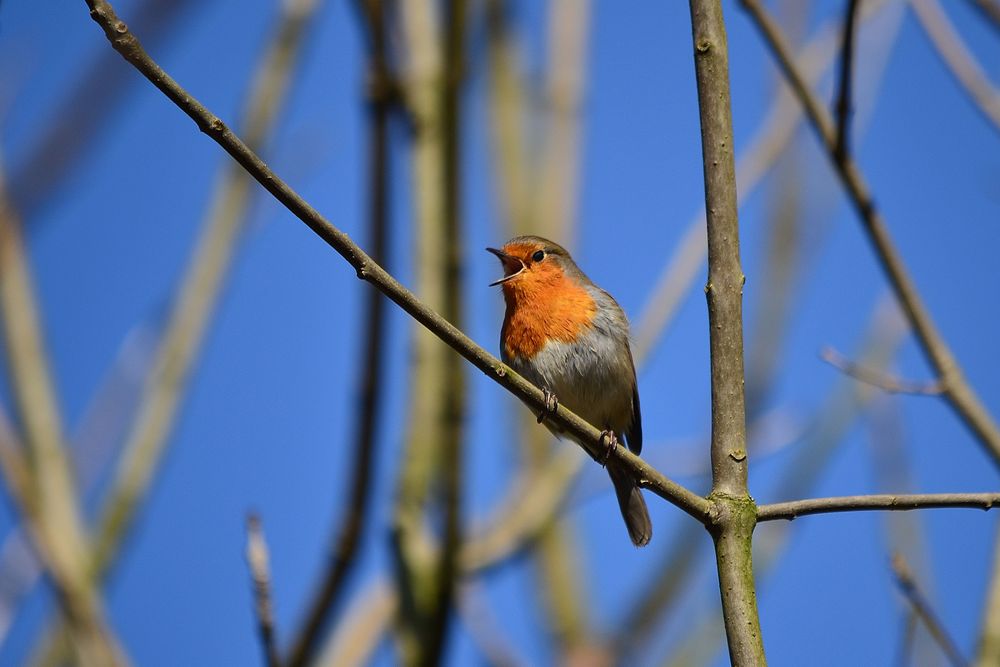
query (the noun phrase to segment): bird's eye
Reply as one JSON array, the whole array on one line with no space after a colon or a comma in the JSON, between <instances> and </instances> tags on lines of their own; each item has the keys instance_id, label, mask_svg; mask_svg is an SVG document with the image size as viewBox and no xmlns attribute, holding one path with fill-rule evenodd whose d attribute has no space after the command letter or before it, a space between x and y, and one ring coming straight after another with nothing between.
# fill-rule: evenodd
<instances>
[{"instance_id":1,"label":"bird's eye","mask_svg":"<svg viewBox=\"0 0 1000 667\"><path fill-rule=\"evenodd\" d=\"M539 262L543 260L545 256L544 250L537 250L532 256L532 260L535 262Z\"/></svg>"}]
</instances>

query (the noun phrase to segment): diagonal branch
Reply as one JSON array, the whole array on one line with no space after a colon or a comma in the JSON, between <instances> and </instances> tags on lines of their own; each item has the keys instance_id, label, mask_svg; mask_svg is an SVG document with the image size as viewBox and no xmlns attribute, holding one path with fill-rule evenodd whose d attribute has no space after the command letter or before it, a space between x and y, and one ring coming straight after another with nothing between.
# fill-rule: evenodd
<instances>
[{"instance_id":1,"label":"diagonal branch","mask_svg":"<svg viewBox=\"0 0 1000 667\"><path fill-rule=\"evenodd\" d=\"M844 20L838 91L836 104L837 126L835 149L837 158L842 160L847 157L849 150L849 140L850 118L852 111L852 77L856 36L857 18L860 0L847 0L847 7Z\"/></svg>"},{"instance_id":2,"label":"diagonal branch","mask_svg":"<svg viewBox=\"0 0 1000 667\"><path fill-rule=\"evenodd\" d=\"M241 140L219 119L172 79L146 52L106 0L88 0L92 17L102 29L115 49L196 123L198 127L225 150L269 192L355 268L359 278L372 284L401 308L495 382L538 411L545 409L545 399L542 391L517 374L426 305L375 262L344 233L335 227L281 179ZM670 480L623 447L617 447L611 455L635 476L641 485L703 522L708 521L709 501ZM561 407L547 419L583 442L582 447L596 460L604 457L605 451L599 431L577 415Z\"/></svg>"},{"instance_id":3,"label":"diagonal branch","mask_svg":"<svg viewBox=\"0 0 1000 667\"><path fill-rule=\"evenodd\" d=\"M901 511L930 508L966 508L989 510L1000 505L1000 493L943 493L939 494L881 494L817 498L758 505L758 522L778 520L793 520L798 517L813 514L882 510Z\"/></svg>"},{"instance_id":4,"label":"diagonal branch","mask_svg":"<svg viewBox=\"0 0 1000 667\"><path fill-rule=\"evenodd\" d=\"M88 577L86 535L61 428L61 421L44 346L44 338L20 220L8 199L0 176L0 305L6 353L12 376L11 382L24 435L26 454L24 465L18 464L13 445L9 445L4 460L4 472L25 519L29 524L38 555L43 558L57 593L78 661L84 666L117 665L127 661L106 619L99 593Z\"/></svg>"},{"instance_id":5,"label":"diagonal branch","mask_svg":"<svg viewBox=\"0 0 1000 667\"><path fill-rule=\"evenodd\" d=\"M833 164L860 218L884 270L916 334L925 355L938 375L949 403L979 440L996 463L1000 464L1000 430L966 380L955 358L935 325L886 229L884 221L876 208L868 187L857 165L849 155L838 157L836 150L836 135L832 120L809 87L792 58L792 52L778 25L757 0L740 0L769 47L804 108L811 123Z\"/></svg>"},{"instance_id":6,"label":"diagonal branch","mask_svg":"<svg viewBox=\"0 0 1000 667\"><path fill-rule=\"evenodd\" d=\"M920 588L910 568L903 557L897 553L891 558L891 565L896 582L901 591L913 609L947 657L953 667L963 667L968 664L959 650L955 641L945 628L926 596Z\"/></svg>"}]
</instances>

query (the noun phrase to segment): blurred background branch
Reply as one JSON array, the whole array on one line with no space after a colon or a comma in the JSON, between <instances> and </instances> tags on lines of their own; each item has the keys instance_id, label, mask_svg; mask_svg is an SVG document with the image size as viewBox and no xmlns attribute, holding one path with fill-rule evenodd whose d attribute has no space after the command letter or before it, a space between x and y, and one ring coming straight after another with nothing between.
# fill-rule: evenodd
<instances>
[{"instance_id":1,"label":"blurred background branch","mask_svg":"<svg viewBox=\"0 0 1000 667\"><path fill-rule=\"evenodd\" d=\"M382 412L382 390L386 351L385 326L387 303L377 290L367 290L361 322L359 363L357 381L357 408L354 429L354 460L350 475L350 488L342 518L332 537L330 561L307 606L306 616L290 646L287 666L294 667L308 664L320 645L323 630L328 624L350 573L354 570L363 531L368 522L377 433ZM390 121L398 100L398 83L391 67L388 39L388 17L383 0L358 0L357 5L360 26L368 46L366 70L368 125L368 220L370 253L374 261L384 265L389 227L391 170L390 142Z\"/></svg>"}]
</instances>

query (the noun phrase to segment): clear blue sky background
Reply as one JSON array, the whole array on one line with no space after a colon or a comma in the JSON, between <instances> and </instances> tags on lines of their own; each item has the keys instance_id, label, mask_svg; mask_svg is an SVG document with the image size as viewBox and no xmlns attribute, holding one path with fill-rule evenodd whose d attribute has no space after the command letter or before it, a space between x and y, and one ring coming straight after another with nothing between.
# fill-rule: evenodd
<instances>
[{"instance_id":1,"label":"clear blue sky background","mask_svg":"<svg viewBox=\"0 0 1000 667\"><path fill-rule=\"evenodd\" d=\"M260 195L158 480L107 592L111 616L137 665L256 665L260 660L243 552L245 512L260 510L271 547L279 632L286 639L325 561L331 525L343 514L362 285L341 258L266 195ZM129 69L132 85L77 170L28 218L30 251L66 431L73 435L131 332L160 324L227 156L156 90ZM895 25L891 10L864 33L857 66L874 67L877 44L892 41L884 74L874 85L859 85L858 156L898 246L940 328L989 410L1000 415L996 252L1000 244L1000 133L979 114L939 60L912 14ZM704 196L687 3L594 3L588 51L576 259L635 319ZM887 516L868 513L799 519L778 568L758 582L763 633L772 665L888 664L896 652L904 607L888 572ZM769 406L805 424L841 380L815 353L826 343L854 354L887 287L864 235L809 132L799 132L798 171L805 253L793 292L793 313ZM272 166L337 226L364 240L363 60L355 16L348 2L323 2L285 116L265 154ZM67 88L109 47L82 1L47 3L7 0L0 5L0 147L5 170L15 174L46 126L58 122ZM706 461L709 414L707 320L700 278L640 378L648 457L688 486L705 488L689 462ZM277 2L218 0L184 10L181 28L152 55L183 85L223 119L235 124L259 52L277 15ZM578 529L595 633L610 634L656 571L684 515L652 498L655 540L643 551L628 545L602 472L591 465L570 499L568 514ZM496 349L503 300L486 285L499 274L496 261L481 249L504 241L488 141L481 31L477 31L464 127L465 330L487 349ZM927 550L929 585L937 610L967 656L975 646L996 530L995 515L955 509L920 514ZM912 467L913 492L984 491L998 488L998 470L939 398L899 397L882 402L898 412L905 453L895 467ZM379 446L376 498L352 592L388 574L387 527L405 414L409 320L393 307L388 342L391 365ZM467 490L472 516L483 516L503 497L514 470L514 403L503 391L471 368ZM735 3L727 2L737 153L750 141L773 95L773 70L757 35ZM531 570L521 561L486 577L487 598L513 644L533 664L552 658L540 636ZM811 495L839 495L887 490L873 472L870 419L852 425ZM741 208L748 339L760 304L769 200L783 183L773 178ZM648 665L688 629L684 620L717 603L708 536L702 542L703 571L685 605L640 657ZM993 81L1000 84L1000 36L963 2L950 1L947 12ZM405 149L398 149L390 269L409 284L411 215ZM47 592L36 591L0 649L0 665L19 664L53 605ZM751 492L760 502L778 500L771 488L797 454L796 442L751 462ZM537 3L519 2L516 17L535 75L544 68L546 12ZM894 369L909 379L931 374L912 339L901 346ZM473 665L479 653L458 625L448 663ZM814 2L809 31L840 11L842 2ZM8 501L0 505L0 536L16 522ZM115 6L126 21L137 2L119 0Z\"/></svg>"}]
</instances>

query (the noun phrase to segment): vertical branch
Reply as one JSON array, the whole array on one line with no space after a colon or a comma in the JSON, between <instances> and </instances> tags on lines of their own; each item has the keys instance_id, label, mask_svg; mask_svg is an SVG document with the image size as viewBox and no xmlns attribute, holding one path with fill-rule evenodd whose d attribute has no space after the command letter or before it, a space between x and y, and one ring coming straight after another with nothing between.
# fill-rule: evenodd
<instances>
[{"instance_id":1,"label":"vertical branch","mask_svg":"<svg viewBox=\"0 0 1000 667\"><path fill-rule=\"evenodd\" d=\"M280 667L281 663L278 653L271 590L271 579L269 559L269 552L260 517L252 512L247 519L246 558L250 572L254 599L254 610L266 663L270 667Z\"/></svg>"},{"instance_id":2,"label":"vertical branch","mask_svg":"<svg viewBox=\"0 0 1000 667\"><path fill-rule=\"evenodd\" d=\"M309 663L318 648L322 629L326 626L355 561L369 507L376 434L380 412L380 391L384 362L384 328L386 301L377 290L366 290L358 372L357 420L355 424L354 461L346 506L347 511L331 545L331 558L323 579L317 587L308 605L305 619L291 645L287 663L289 667L300 667ZM385 3L380 0L358 0L361 25L368 42L368 163L370 252L374 261L384 265L389 214L389 184L391 180L388 130L391 112L395 103L395 83L389 65Z\"/></svg>"},{"instance_id":3,"label":"vertical branch","mask_svg":"<svg viewBox=\"0 0 1000 667\"><path fill-rule=\"evenodd\" d=\"M976 662L977 667L989 667L1000 664L1000 526L995 542L991 579L989 585L977 649Z\"/></svg>"},{"instance_id":4,"label":"vertical branch","mask_svg":"<svg viewBox=\"0 0 1000 667\"><path fill-rule=\"evenodd\" d=\"M0 305L7 358L13 376L11 382L28 452L26 465L19 465L11 447L4 466L7 479L15 483L15 497L20 499L20 509L32 526L32 533L57 592L78 660L84 666L118 665L126 662L116 638L107 624L99 595L88 576L86 538L60 425L61 421L44 347L44 340L20 221L7 198L0 180Z\"/></svg>"},{"instance_id":5,"label":"vertical branch","mask_svg":"<svg viewBox=\"0 0 1000 667\"><path fill-rule=\"evenodd\" d=\"M702 141L708 246L708 280L706 291L709 312L712 398L712 498L714 505L712 533L715 541L720 588L731 661L734 665L761 665L766 662L760 629L753 578L751 545L756 516L754 501L748 496L743 351L742 291L744 279L740 263L736 189L728 63L728 45L720 0L690 0Z\"/></svg>"},{"instance_id":6,"label":"vertical branch","mask_svg":"<svg viewBox=\"0 0 1000 667\"><path fill-rule=\"evenodd\" d=\"M415 329L414 379L408 438L394 516L393 542L400 593L400 628L404 663L431 664L440 657L451 615L457 569L461 516L461 424L466 404L462 364L424 328ZM415 125L413 164L416 219L416 279L421 297L455 326L461 324L460 281L461 252L460 213L460 93L464 69L465 1L453 0L444 7L444 31L439 30L438 12L430 1L400 3L404 40L408 57L405 97ZM440 482L444 529L442 544L436 561L432 550L421 539L424 510L437 470Z\"/></svg>"},{"instance_id":7,"label":"vertical branch","mask_svg":"<svg viewBox=\"0 0 1000 667\"><path fill-rule=\"evenodd\" d=\"M446 354L445 359L445 384L438 390L443 392L443 438L441 446L442 501L444 505L444 531L437 569L438 591L431 612L431 625L424 660L424 664L436 664L440 662L456 602L462 519L462 470L463 466L462 429L466 401L463 362L456 354ZM461 283L463 246L461 228L461 93L465 70L466 0L448 0L445 4L445 30L442 98L443 142L445 262L443 266L445 283L444 317L459 327L462 320Z\"/></svg>"},{"instance_id":8,"label":"vertical branch","mask_svg":"<svg viewBox=\"0 0 1000 667\"><path fill-rule=\"evenodd\" d=\"M583 90L586 68L585 57L590 16L589 0L556 0L550 3L547 96L547 109L540 177L534 181L541 189L532 197L535 204L533 220L536 225L546 225L549 235L568 247L575 220L575 204L577 200L577 179L579 171L580 131L579 108Z\"/></svg>"},{"instance_id":9,"label":"vertical branch","mask_svg":"<svg viewBox=\"0 0 1000 667\"><path fill-rule=\"evenodd\" d=\"M835 151L838 159L842 160L846 158L849 150L849 140L850 118L852 111L852 77L857 17L860 0L847 0L843 30L838 91L836 102L837 130L836 134Z\"/></svg>"}]
</instances>

